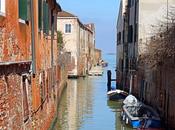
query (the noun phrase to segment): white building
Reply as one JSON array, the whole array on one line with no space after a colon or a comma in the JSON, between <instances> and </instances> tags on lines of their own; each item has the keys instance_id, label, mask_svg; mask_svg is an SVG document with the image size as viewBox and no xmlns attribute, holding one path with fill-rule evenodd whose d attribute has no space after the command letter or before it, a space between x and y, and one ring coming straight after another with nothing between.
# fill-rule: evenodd
<instances>
[{"instance_id":1,"label":"white building","mask_svg":"<svg viewBox=\"0 0 175 130\"><path fill-rule=\"evenodd\" d=\"M74 15L70 13L63 11L58 14L57 22L59 23L59 27L58 25L57 30L62 32L64 41L64 47L65 51L71 53L72 59L72 66L69 71L69 77L73 77L84 76L86 75L91 65L91 63L89 59L90 55L91 44L93 44L94 32L92 29L93 28L89 28L85 25L81 23L77 16Z\"/></svg>"}]
</instances>

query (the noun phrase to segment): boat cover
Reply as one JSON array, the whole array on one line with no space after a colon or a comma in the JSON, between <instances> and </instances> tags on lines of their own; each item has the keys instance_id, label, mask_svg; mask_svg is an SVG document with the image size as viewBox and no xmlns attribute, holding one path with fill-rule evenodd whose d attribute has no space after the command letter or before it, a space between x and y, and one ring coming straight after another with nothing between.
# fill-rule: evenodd
<instances>
[{"instance_id":1,"label":"boat cover","mask_svg":"<svg viewBox=\"0 0 175 130\"><path fill-rule=\"evenodd\" d=\"M125 104L123 105L130 106L138 106L139 104L139 102L136 97L132 95L128 95L123 102Z\"/></svg>"}]
</instances>

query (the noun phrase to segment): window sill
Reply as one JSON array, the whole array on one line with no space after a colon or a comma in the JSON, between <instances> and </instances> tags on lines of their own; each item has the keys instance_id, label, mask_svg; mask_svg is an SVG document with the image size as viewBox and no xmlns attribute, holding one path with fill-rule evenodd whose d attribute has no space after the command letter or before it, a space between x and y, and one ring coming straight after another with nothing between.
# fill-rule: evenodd
<instances>
[{"instance_id":1,"label":"window sill","mask_svg":"<svg viewBox=\"0 0 175 130\"><path fill-rule=\"evenodd\" d=\"M0 16L5 17L5 15L6 17L5 12L0 11Z\"/></svg>"},{"instance_id":2,"label":"window sill","mask_svg":"<svg viewBox=\"0 0 175 130\"><path fill-rule=\"evenodd\" d=\"M69 33L64 32L66 33L63 34L73 34L71 32Z\"/></svg>"},{"instance_id":3,"label":"window sill","mask_svg":"<svg viewBox=\"0 0 175 130\"><path fill-rule=\"evenodd\" d=\"M19 22L23 24L26 24L26 21L24 20L19 18Z\"/></svg>"}]
</instances>

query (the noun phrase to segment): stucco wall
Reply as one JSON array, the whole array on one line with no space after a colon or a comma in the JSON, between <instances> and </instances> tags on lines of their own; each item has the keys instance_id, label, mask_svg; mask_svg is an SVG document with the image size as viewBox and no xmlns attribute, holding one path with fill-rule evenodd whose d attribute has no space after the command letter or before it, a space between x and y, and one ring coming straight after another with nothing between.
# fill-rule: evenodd
<instances>
[{"instance_id":1,"label":"stucco wall","mask_svg":"<svg viewBox=\"0 0 175 130\"><path fill-rule=\"evenodd\" d=\"M155 35L155 31L153 30L158 30L162 23L162 22L166 22L167 12L167 1L165 0L140 0L139 3L139 47L139 53L143 53L145 50L145 45L144 45L150 38L151 37ZM175 1L173 0L168 0L168 7L170 12L170 9L173 5L175 8Z\"/></svg>"}]
</instances>

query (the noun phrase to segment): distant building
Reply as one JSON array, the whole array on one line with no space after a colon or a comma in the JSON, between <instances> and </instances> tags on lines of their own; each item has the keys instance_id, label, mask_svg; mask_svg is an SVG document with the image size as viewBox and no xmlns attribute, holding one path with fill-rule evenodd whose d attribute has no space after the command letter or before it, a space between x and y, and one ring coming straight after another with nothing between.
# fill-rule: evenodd
<instances>
[{"instance_id":1,"label":"distant building","mask_svg":"<svg viewBox=\"0 0 175 130\"><path fill-rule=\"evenodd\" d=\"M98 49L95 49L95 60L96 64L99 64L100 62L101 59L102 61L102 51Z\"/></svg>"},{"instance_id":2,"label":"distant building","mask_svg":"<svg viewBox=\"0 0 175 130\"><path fill-rule=\"evenodd\" d=\"M92 42L89 42L89 48L88 46L89 50L89 57L90 55L89 61L91 66L90 67L90 68L94 65L96 64L95 57L95 45L96 43L95 38L96 40L95 33L95 25L92 23L88 24L85 24L85 26L93 32L92 39L90 41Z\"/></svg>"},{"instance_id":3,"label":"distant building","mask_svg":"<svg viewBox=\"0 0 175 130\"><path fill-rule=\"evenodd\" d=\"M139 69L138 63L139 57L146 52L146 47L150 40L154 38L156 34L154 30L162 28L161 22L167 22L166 18L171 8L171 7L175 7L175 0L121 0L118 18L117 25L117 76L119 84L123 89L129 90L129 84L132 79L132 93L140 97L140 99L150 104L160 111L162 116L165 120L166 124L175 128L174 124L171 122L175 122L175 114L170 107L166 107L171 105L175 106L172 101L175 100L174 96L170 96L169 88L164 87L169 85L164 83L165 86L155 85L155 81L154 77L156 73L158 79L158 74L151 70L146 66ZM131 79L131 75L134 77ZM162 80L167 80L166 78ZM162 27L165 28L167 27Z\"/></svg>"},{"instance_id":4,"label":"distant building","mask_svg":"<svg viewBox=\"0 0 175 130\"><path fill-rule=\"evenodd\" d=\"M65 11L61 11L63 12L59 12L58 15L57 22L61 24L57 27L57 30L62 32L64 41L64 48L66 52L70 53L72 58L71 63L72 61L72 68L71 66L68 73L69 77L74 77L85 76L89 70L93 63L92 61L93 61L94 47L94 39L95 31L93 23L91 27L91 24L87 25L82 24L78 17L72 14Z\"/></svg>"}]
</instances>

